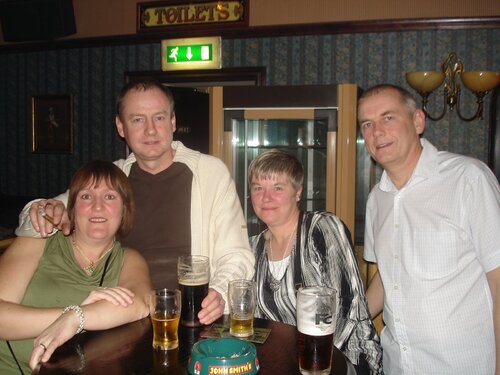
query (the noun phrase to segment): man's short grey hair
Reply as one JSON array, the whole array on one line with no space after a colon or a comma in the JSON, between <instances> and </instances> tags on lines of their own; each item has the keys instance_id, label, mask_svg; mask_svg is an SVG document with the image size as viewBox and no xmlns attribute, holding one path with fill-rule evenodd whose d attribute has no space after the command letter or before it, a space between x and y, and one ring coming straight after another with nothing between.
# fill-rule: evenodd
<instances>
[{"instance_id":1,"label":"man's short grey hair","mask_svg":"<svg viewBox=\"0 0 500 375\"><path fill-rule=\"evenodd\" d=\"M414 97L410 92L403 88L395 85L389 84L380 84L371 87L362 93L362 94L358 100L358 108L365 99L385 91L393 90L399 93L401 101L407 109L410 115L413 115L417 108L419 108L416 101Z\"/></svg>"}]
</instances>

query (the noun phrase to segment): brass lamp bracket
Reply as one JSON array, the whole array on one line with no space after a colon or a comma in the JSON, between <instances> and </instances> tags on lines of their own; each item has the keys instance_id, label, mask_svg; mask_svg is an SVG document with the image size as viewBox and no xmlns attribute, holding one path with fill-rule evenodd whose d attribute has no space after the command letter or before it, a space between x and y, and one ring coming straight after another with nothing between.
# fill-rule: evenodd
<instances>
[{"instance_id":1,"label":"brass lamp bracket","mask_svg":"<svg viewBox=\"0 0 500 375\"><path fill-rule=\"evenodd\" d=\"M446 114L448 107L451 111L456 107L457 116L464 121L471 121L477 118L483 119L483 99L487 92L495 88L500 83L500 73L491 71L465 71L463 64L455 52L451 52L441 65L441 71L419 71L406 73L406 79L409 85L419 93L422 99L422 108L429 120L438 121ZM461 87L458 81L460 75L463 85L476 95L477 108L475 114L470 117L464 117L460 111L460 99ZM432 116L427 109L428 97L434 90L444 83L443 96L443 110L438 116Z\"/></svg>"}]
</instances>

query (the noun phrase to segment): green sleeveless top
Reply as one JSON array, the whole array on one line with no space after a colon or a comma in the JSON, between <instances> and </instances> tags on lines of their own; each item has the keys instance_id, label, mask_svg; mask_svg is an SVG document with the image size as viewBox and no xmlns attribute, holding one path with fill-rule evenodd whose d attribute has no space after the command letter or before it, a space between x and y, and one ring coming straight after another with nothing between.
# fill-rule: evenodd
<instances>
[{"instance_id":1,"label":"green sleeveless top","mask_svg":"<svg viewBox=\"0 0 500 375\"><path fill-rule=\"evenodd\" d=\"M102 286L115 287L118 283L123 263L124 250L119 242L115 242L113 249L105 258L100 261L92 275L88 276L75 259L69 239L59 232L47 240L44 251L34 275L29 283L21 304L27 306L42 307L61 307L61 313L63 308L72 304L80 305L91 291L98 287L103 275L106 260L109 259ZM31 374L28 364L33 346L33 339L10 341L11 346L25 374ZM0 374L21 374L9 350L5 340L0 340Z\"/></svg>"}]
</instances>

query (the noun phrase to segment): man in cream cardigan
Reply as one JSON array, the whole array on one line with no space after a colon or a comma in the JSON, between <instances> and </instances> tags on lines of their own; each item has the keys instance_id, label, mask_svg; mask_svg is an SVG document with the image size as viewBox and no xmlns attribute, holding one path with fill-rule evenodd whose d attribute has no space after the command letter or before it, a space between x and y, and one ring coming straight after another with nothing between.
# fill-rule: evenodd
<instances>
[{"instance_id":1,"label":"man in cream cardigan","mask_svg":"<svg viewBox=\"0 0 500 375\"><path fill-rule=\"evenodd\" d=\"M254 257L249 246L246 224L234 183L225 165L217 158L194 151L173 140L176 124L174 101L172 93L162 85L154 81L128 83L119 93L117 103L116 127L120 136L124 138L133 152L126 158L115 162L129 178L132 184L136 206L134 227L128 235L119 238L123 245L135 248L142 252L150 267L152 280L155 287L175 287L177 283L176 270L176 261L179 255L204 255L209 257L211 275L209 292L203 303L199 318L201 323L209 324L221 316L226 310L228 280L241 278L252 279L254 270ZM67 192L52 199L37 200L27 204L20 216L20 225L15 231L18 236L47 236L60 229L68 235L72 228L65 210Z\"/></svg>"}]
</instances>

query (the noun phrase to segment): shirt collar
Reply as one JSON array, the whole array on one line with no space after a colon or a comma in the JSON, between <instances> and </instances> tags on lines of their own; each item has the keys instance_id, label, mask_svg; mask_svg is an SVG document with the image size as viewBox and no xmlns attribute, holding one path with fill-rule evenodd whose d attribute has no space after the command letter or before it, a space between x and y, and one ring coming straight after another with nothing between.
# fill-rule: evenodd
<instances>
[{"instance_id":1,"label":"shirt collar","mask_svg":"<svg viewBox=\"0 0 500 375\"><path fill-rule=\"evenodd\" d=\"M423 148L416 166L409 180L401 190L418 183L431 177L437 173L438 161L437 162L438 150L429 141L422 137L420 141ZM389 192L397 192L398 190L388 176L384 169L380 182L379 187L382 191Z\"/></svg>"}]
</instances>

